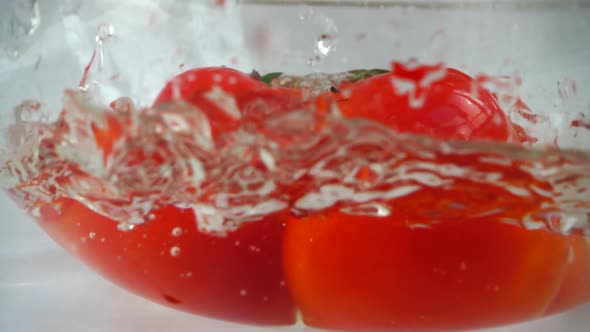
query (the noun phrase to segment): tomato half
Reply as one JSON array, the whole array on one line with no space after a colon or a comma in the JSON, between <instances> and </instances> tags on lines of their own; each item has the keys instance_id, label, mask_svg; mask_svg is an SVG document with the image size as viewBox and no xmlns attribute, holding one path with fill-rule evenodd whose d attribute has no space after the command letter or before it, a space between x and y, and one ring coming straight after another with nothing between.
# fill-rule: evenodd
<instances>
[{"instance_id":1,"label":"tomato half","mask_svg":"<svg viewBox=\"0 0 590 332\"><path fill-rule=\"evenodd\" d=\"M430 208L440 199L462 201L467 193L459 189L446 191L428 190L390 202L392 214L386 217L349 215L336 210L302 218L292 218L288 224L284 247L285 268L289 286L306 323L313 327L368 330L480 328L536 318L544 315L549 306L564 307L580 301L561 286L565 274L584 284L578 273L586 266L577 262L566 265L568 251L574 250L582 260L585 253L578 243L572 247L571 238L541 230L527 230L519 226L502 223L500 219L459 217L436 224L426 220L418 220L412 210ZM321 96L315 103L318 110L325 111L335 102L344 116L372 119L399 131L446 139L472 140L485 139L506 142L517 141L516 132L488 90L475 86L472 77L453 69L448 69L429 86L422 86L421 81L441 68L424 66L410 69L394 63L392 72L340 87L338 92ZM413 82L414 91L399 93L394 85ZM523 218L528 207L522 205L521 210ZM491 204L487 198L476 204ZM427 224L427 228L413 226Z\"/></svg>"},{"instance_id":2,"label":"tomato half","mask_svg":"<svg viewBox=\"0 0 590 332\"><path fill-rule=\"evenodd\" d=\"M80 203L69 199L62 199L42 207L39 223L51 237L111 281L124 288L149 299L178 309L219 319L265 325L285 325L295 323L294 305L285 284L282 267L281 249L284 229L281 215L272 215L262 220L247 224L223 238L199 232L192 210L169 207L154 211L154 217L150 222L136 226L133 230L126 232L119 230L116 222L95 213Z\"/></svg>"},{"instance_id":3,"label":"tomato half","mask_svg":"<svg viewBox=\"0 0 590 332\"><path fill-rule=\"evenodd\" d=\"M340 212L332 212L323 215L289 220L284 247L287 281L307 325L323 328L373 330L420 329L462 329L492 326L541 317L561 285L569 241L563 236L543 231L532 231L493 220L465 220L434 225L429 228L409 228L405 220L395 216L385 217L352 216Z\"/></svg>"},{"instance_id":4,"label":"tomato half","mask_svg":"<svg viewBox=\"0 0 590 332\"><path fill-rule=\"evenodd\" d=\"M568 254L566 266L565 276L561 284L559 292L547 310L547 314L551 314L561 312L583 303L590 301L590 240L585 235L576 233L569 236L571 248Z\"/></svg>"}]
</instances>

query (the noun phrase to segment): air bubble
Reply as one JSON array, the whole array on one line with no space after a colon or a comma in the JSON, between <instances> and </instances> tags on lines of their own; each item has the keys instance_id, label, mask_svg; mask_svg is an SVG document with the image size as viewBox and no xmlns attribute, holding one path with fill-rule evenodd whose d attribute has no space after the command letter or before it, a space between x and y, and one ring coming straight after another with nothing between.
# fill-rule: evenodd
<instances>
[{"instance_id":1,"label":"air bubble","mask_svg":"<svg viewBox=\"0 0 590 332\"><path fill-rule=\"evenodd\" d=\"M317 39L316 44L316 48L319 54L323 56L327 56L332 50L334 46L334 41L330 35L324 34Z\"/></svg>"},{"instance_id":2,"label":"air bubble","mask_svg":"<svg viewBox=\"0 0 590 332\"><path fill-rule=\"evenodd\" d=\"M181 227L177 227L173 228L172 232L172 236L176 237L180 237L178 236L182 235L183 231Z\"/></svg>"},{"instance_id":3,"label":"air bubble","mask_svg":"<svg viewBox=\"0 0 590 332\"><path fill-rule=\"evenodd\" d=\"M95 239L96 237L96 233L94 232L90 232L89 234L89 238L91 239Z\"/></svg>"},{"instance_id":4,"label":"air bubble","mask_svg":"<svg viewBox=\"0 0 590 332\"><path fill-rule=\"evenodd\" d=\"M240 292L240 296L246 296L248 295L248 291L245 289L241 289Z\"/></svg>"},{"instance_id":5,"label":"air bubble","mask_svg":"<svg viewBox=\"0 0 590 332\"><path fill-rule=\"evenodd\" d=\"M176 246L175 246L170 249L170 255L174 257L175 257L179 256L181 251L180 247Z\"/></svg>"},{"instance_id":6,"label":"air bubble","mask_svg":"<svg viewBox=\"0 0 590 332\"><path fill-rule=\"evenodd\" d=\"M117 225L117 230L125 232L133 230L135 226L134 224L126 223L127 222L122 222Z\"/></svg>"}]
</instances>

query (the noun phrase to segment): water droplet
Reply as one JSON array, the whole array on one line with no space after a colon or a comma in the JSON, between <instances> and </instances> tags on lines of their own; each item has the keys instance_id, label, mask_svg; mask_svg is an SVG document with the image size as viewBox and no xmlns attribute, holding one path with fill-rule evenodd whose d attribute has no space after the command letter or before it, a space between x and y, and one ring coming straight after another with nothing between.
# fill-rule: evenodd
<instances>
[{"instance_id":1,"label":"water droplet","mask_svg":"<svg viewBox=\"0 0 590 332\"><path fill-rule=\"evenodd\" d=\"M330 53L334 46L334 41L330 35L326 34L323 34L317 39L316 44L316 48L319 54L323 55L321 56L326 56Z\"/></svg>"},{"instance_id":2,"label":"water droplet","mask_svg":"<svg viewBox=\"0 0 590 332\"><path fill-rule=\"evenodd\" d=\"M385 217L390 215L391 213L390 209L386 206L382 204L378 203L368 203L354 206L345 207L341 209L342 212L353 215L370 216Z\"/></svg>"},{"instance_id":3,"label":"water droplet","mask_svg":"<svg viewBox=\"0 0 590 332\"><path fill-rule=\"evenodd\" d=\"M248 292L246 289L241 289L240 291L240 295L243 296L247 296Z\"/></svg>"},{"instance_id":4,"label":"water droplet","mask_svg":"<svg viewBox=\"0 0 590 332\"><path fill-rule=\"evenodd\" d=\"M99 45L103 45L105 41L106 41L113 37L115 32L114 26L110 24L102 24L98 27L95 39L98 46Z\"/></svg>"},{"instance_id":5,"label":"water droplet","mask_svg":"<svg viewBox=\"0 0 590 332\"><path fill-rule=\"evenodd\" d=\"M90 232L89 234L89 238L91 239L95 239L96 237L96 233L94 232Z\"/></svg>"},{"instance_id":6,"label":"water droplet","mask_svg":"<svg viewBox=\"0 0 590 332\"><path fill-rule=\"evenodd\" d=\"M180 247L176 246L175 246L170 249L170 255L175 257L179 256L181 251Z\"/></svg>"},{"instance_id":7,"label":"water droplet","mask_svg":"<svg viewBox=\"0 0 590 332\"><path fill-rule=\"evenodd\" d=\"M569 99L576 96L577 89L575 81L570 79L564 79L562 80L557 82L558 90L558 94L560 98L563 103L568 103Z\"/></svg>"},{"instance_id":8,"label":"water droplet","mask_svg":"<svg viewBox=\"0 0 590 332\"><path fill-rule=\"evenodd\" d=\"M307 64L313 67L321 63L330 53L334 51L336 44L337 40L331 35L327 33L323 33L315 40L314 55L307 60Z\"/></svg>"},{"instance_id":9,"label":"water droplet","mask_svg":"<svg viewBox=\"0 0 590 332\"><path fill-rule=\"evenodd\" d=\"M172 236L176 237L180 237L178 236L182 235L183 231L181 227L175 227L172 231Z\"/></svg>"},{"instance_id":10,"label":"water droplet","mask_svg":"<svg viewBox=\"0 0 590 332\"><path fill-rule=\"evenodd\" d=\"M135 226L134 224L126 223L127 222L122 222L117 225L117 230L125 232L133 230Z\"/></svg>"}]
</instances>

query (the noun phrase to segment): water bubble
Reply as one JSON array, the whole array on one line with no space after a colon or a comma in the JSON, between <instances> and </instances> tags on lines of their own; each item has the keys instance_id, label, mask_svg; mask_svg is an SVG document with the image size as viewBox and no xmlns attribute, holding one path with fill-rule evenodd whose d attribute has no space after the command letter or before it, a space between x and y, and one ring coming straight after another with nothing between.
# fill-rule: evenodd
<instances>
[{"instance_id":1,"label":"water bubble","mask_svg":"<svg viewBox=\"0 0 590 332\"><path fill-rule=\"evenodd\" d=\"M175 246L170 249L170 255L174 257L175 257L179 256L181 251L180 247L176 246Z\"/></svg>"},{"instance_id":2,"label":"water bubble","mask_svg":"<svg viewBox=\"0 0 590 332\"><path fill-rule=\"evenodd\" d=\"M307 62L309 66L314 66L321 63L330 53L334 51L337 41L332 35L327 33L323 33L315 40L314 55L310 58L309 58Z\"/></svg>"},{"instance_id":3,"label":"water bubble","mask_svg":"<svg viewBox=\"0 0 590 332\"><path fill-rule=\"evenodd\" d=\"M366 216L385 217L390 215L391 213L390 209L386 206L382 204L376 203L367 203L365 204L347 207L342 208L341 211L347 214L356 215Z\"/></svg>"},{"instance_id":4,"label":"water bubble","mask_svg":"<svg viewBox=\"0 0 590 332\"><path fill-rule=\"evenodd\" d=\"M324 55L322 56L327 56L333 48L334 46L334 41L330 35L326 34L323 34L317 39L316 44L316 48L319 54Z\"/></svg>"},{"instance_id":5,"label":"water bubble","mask_svg":"<svg viewBox=\"0 0 590 332\"><path fill-rule=\"evenodd\" d=\"M94 232L90 232L89 234L89 238L91 239L95 239L96 237L96 233Z\"/></svg>"},{"instance_id":6,"label":"water bubble","mask_svg":"<svg viewBox=\"0 0 590 332\"><path fill-rule=\"evenodd\" d=\"M178 236L182 235L183 231L181 227L177 227L173 228L172 232L172 236L176 237L180 237Z\"/></svg>"},{"instance_id":7,"label":"water bubble","mask_svg":"<svg viewBox=\"0 0 590 332\"><path fill-rule=\"evenodd\" d=\"M135 226L136 225L124 222L122 222L118 224L117 227L118 230L121 231L125 232L133 230Z\"/></svg>"}]
</instances>

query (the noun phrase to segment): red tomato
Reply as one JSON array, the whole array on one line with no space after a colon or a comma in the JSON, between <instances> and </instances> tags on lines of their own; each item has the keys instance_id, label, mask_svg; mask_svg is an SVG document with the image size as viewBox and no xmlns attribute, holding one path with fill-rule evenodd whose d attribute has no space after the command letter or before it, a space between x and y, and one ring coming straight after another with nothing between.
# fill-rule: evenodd
<instances>
[{"instance_id":1,"label":"red tomato","mask_svg":"<svg viewBox=\"0 0 590 332\"><path fill-rule=\"evenodd\" d=\"M379 75L350 84L342 85L337 93L326 94L318 99L317 104L320 110L326 110L332 100L336 102L342 114L347 117L356 117L374 120L399 131L426 135L437 138L466 140L475 139L489 139L499 141L508 141L515 138L509 121L493 96L488 90L477 85L473 78L455 69L449 68L445 70L443 66L421 66L410 70L400 63L394 63L391 72Z\"/></svg>"},{"instance_id":2,"label":"red tomato","mask_svg":"<svg viewBox=\"0 0 590 332\"><path fill-rule=\"evenodd\" d=\"M221 319L259 324L284 325L294 323L294 305L284 283L281 250L285 218L280 214L274 214L262 220L248 223L223 238L198 231L195 217L192 211L169 207L154 212L155 218L129 232L123 233L117 229L117 223L93 212L78 202L66 198L45 207L40 223L51 236L67 248L76 245L74 253L109 279L149 299L187 311ZM166 85L155 101L156 106L173 100L178 89L178 98L195 106L208 117L214 136L237 128L242 122L264 114L258 114L259 108L282 107L302 96L300 92L288 89L274 89L240 72L226 68L206 68L187 71ZM112 114L106 114L107 119L105 128L93 128L95 138L106 159L111 152L115 141L125 135L125 125L117 122ZM172 234L173 229L182 233L179 237ZM52 206L61 206L59 215Z\"/></svg>"},{"instance_id":3,"label":"red tomato","mask_svg":"<svg viewBox=\"0 0 590 332\"><path fill-rule=\"evenodd\" d=\"M289 221L284 246L285 269L289 286L306 323L314 327L369 330L479 328L541 317L560 289L563 278L567 274L584 284L587 280L578 274L586 267L575 261L570 268L565 263L572 243L569 237L544 231L533 231L506 224L492 217L475 219L461 218L432 225L429 229L408 227L414 223L427 223L431 220L418 220L418 214L411 212L437 205L440 198L460 201L467 194L459 188L440 191L434 189L391 202L393 214L387 217L355 216L333 211L303 218L293 218ZM334 100L344 116L373 119L401 132L421 134L444 139L489 139L499 141L517 140L516 132L490 92L482 88L477 89L477 97L472 94L474 79L456 70L447 68L445 75L428 87L420 85L425 78L441 68L421 67L411 70L394 63L393 72L339 87L339 93L322 95L315 103L319 112L327 111ZM558 299L554 306L563 307L581 302L562 287L563 300ZM393 86L413 82L415 91L397 95ZM522 216L538 202L531 201L514 212ZM573 250L584 260L584 249L578 243ZM424 98L419 106L410 104L420 96ZM488 198L473 204L490 204Z\"/></svg>"},{"instance_id":4,"label":"red tomato","mask_svg":"<svg viewBox=\"0 0 590 332\"><path fill-rule=\"evenodd\" d=\"M56 241L79 257L105 277L126 289L154 301L182 310L220 319L266 325L285 325L295 323L294 305L285 284L282 268L281 249L284 228L281 215L272 215L265 219L247 224L225 237L218 237L205 234L197 230L195 217L192 211L169 207L154 212L155 218L149 222L135 227L132 231L124 232L117 229L117 223L95 213L80 203L69 199L60 199L52 204L43 206L39 223Z\"/></svg>"},{"instance_id":5,"label":"red tomato","mask_svg":"<svg viewBox=\"0 0 590 332\"><path fill-rule=\"evenodd\" d=\"M463 329L485 327L541 317L555 295L562 280L569 241L563 236L543 231L532 231L493 220L467 220L437 224L429 228L410 228L403 219L394 215L387 217L352 216L337 212L331 212L322 215L292 220L288 223L284 247L285 268L289 287L307 325L323 328L370 330L425 329Z\"/></svg>"},{"instance_id":6,"label":"red tomato","mask_svg":"<svg viewBox=\"0 0 590 332\"><path fill-rule=\"evenodd\" d=\"M565 276L561 284L559 292L547 310L547 314L551 314L563 311L583 303L590 301L590 240L582 234L574 234L569 236L571 247L567 260Z\"/></svg>"},{"instance_id":7,"label":"red tomato","mask_svg":"<svg viewBox=\"0 0 590 332\"><path fill-rule=\"evenodd\" d=\"M467 194L458 186L454 191L434 189L410 195L395 202L394 214L386 217L350 216L334 209L312 216L290 219L283 211L246 224L223 238L199 232L193 211L170 206L153 212L154 219L128 232L117 230L117 223L92 211L77 201L63 198L41 207L39 223L55 239L115 283L147 298L182 310L222 319L257 324L286 325L295 323L295 302L307 324L317 327L350 329L443 328L451 329L484 327L539 317L547 312L557 312L590 298L590 252L584 238L528 230L488 217L452 220L422 228L409 227L413 222L430 223L412 212L438 203L442 198L459 200ZM345 116L373 119L400 131L451 139L489 139L499 141L515 141L517 133L487 90L479 87L476 97L471 94L473 78L449 68L441 79L427 87L420 85L436 68L421 67L411 70L394 64L393 72L339 87L340 92L323 95L313 101L319 112L328 111L334 101ZM214 137L235 130L247 122L263 119L272 112L288 110L303 103L304 90L271 88L241 72L225 68L204 68L185 72L166 85L155 102L156 106L179 99L191 104L208 117ZM116 140L126 133L123 124L107 119L105 128L93 128L95 136L107 159ZM396 95L394 77L417 83L414 96ZM540 203L532 199L513 210L523 215ZM472 203L483 207L490 198L473 195ZM423 106L410 107L415 97L424 96ZM307 183L300 183L289 189L307 188ZM511 203L507 199L491 207Z\"/></svg>"},{"instance_id":8,"label":"red tomato","mask_svg":"<svg viewBox=\"0 0 590 332\"><path fill-rule=\"evenodd\" d=\"M212 129L213 136L221 132L234 130L247 120L266 115L270 112L286 109L301 102L304 93L302 89L271 88L264 83L234 69L219 67L210 67L190 70L179 75L166 85L154 102L154 106L178 99L189 103L196 107L207 115Z\"/></svg>"}]
</instances>

